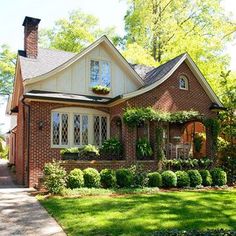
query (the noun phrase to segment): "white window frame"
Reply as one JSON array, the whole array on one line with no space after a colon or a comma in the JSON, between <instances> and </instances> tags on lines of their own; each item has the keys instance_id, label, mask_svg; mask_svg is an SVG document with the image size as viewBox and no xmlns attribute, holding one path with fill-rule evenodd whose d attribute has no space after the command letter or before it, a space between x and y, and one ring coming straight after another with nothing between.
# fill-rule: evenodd
<instances>
[{"instance_id":1,"label":"white window frame","mask_svg":"<svg viewBox=\"0 0 236 236\"><path fill-rule=\"evenodd\" d=\"M51 113L51 130L50 134L51 134L50 138L51 142L51 148L61 148L78 147L82 147L83 145L81 144L82 140L82 132L80 132L80 145L75 145L74 142L74 122L73 117L74 119L74 114L80 115L81 118L84 114L88 116L88 144L94 144L94 129L93 118L94 116L105 117L107 118L107 139L111 138L110 137L110 116L108 113L104 112L94 109L85 108L69 107L64 107L66 108L61 108L52 110ZM68 114L68 145L60 145L62 144L57 145L53 144L53 114L54 112L62 114ZM80 127L82 127L82 122L80 122ZM60 135L59 139L61 140L61 132ZM101 144L101 136L100 138L100 146ZM61 123L60 126L61 128Z\"/></svg>"},{"instance_id":2,"label":"white window frame","mask_svg":"<svg viewBox=\"0 0 236 236\"><path fill-rule=\"evenodd\" d=\"M188 79L185 75L181 75L180 77L179 75L179 81L178 79L179 85L179 89L184 90L188 90L189 86L188 83ZM184 80L185 82L185 87L181 87L181 85L180 80Z\"/></svg>"},{"instance_id":3,"label":"white window frame","mask_svg":"<svg viewBox=\"0 0 236 236\"><path fill-rule=\"evenodd\" d=\"M109 64L110 70L110 84L109 88L111 88L112 78L112 73L111 62L107 60L103 59L99 59L91 58L89 60L89 86L92 87L91 82L91 61L95 61L99 62L99 81L97 85L102 85L102 63L100 62L105 62Z\"/></svg>"}]
</instances>

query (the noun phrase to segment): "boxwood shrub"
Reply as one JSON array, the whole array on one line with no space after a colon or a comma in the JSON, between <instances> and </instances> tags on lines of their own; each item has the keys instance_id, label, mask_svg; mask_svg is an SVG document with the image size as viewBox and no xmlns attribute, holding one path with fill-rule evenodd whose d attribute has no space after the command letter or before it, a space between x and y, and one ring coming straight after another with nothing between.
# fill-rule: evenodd
<instances>
[{"instance_id":1,"label":"boxwood shrub","mask_svg":"<svg viewBox=\"0 0 236 236\"><path fill-rule=\"evenodd\" d=\"M227 175L225 171L224 171L220 168L216 168L211 171L212 181L213 186L221 186L226 185L227 181Z\"/></svg>"},{"instance_id":2,"label":"boxwood shrub","mask_svg":"<svg viewBox=\"0 0 236 236\"><path fill-rule=\"evenodd\" d=\"M175 173L177 177L177 187L181 187L179 188L185 187L189 187L190 185L190 179L188 173L185 171L178 171Z\"/></svg>"},{"instance_id":3,"label":"boxwood shrub","mask_svg":"<svg viewBox=\"0 0 236 236\"><path fill-rule=\"evenodd\" d=\"M92 168L87 168L83 171L84 175L84 183L85 187L92 188L90 187L95 187L95 188L100 186L100 175L98 171L96 169Z\"/></svg>"},{"instance_id":4,"label":"boxwood shrub","mask_svg":"<svg viewBox=\"0 0 236 236\"><path fill-rule=\"evenodd\" d=\"M121 169L116 170L116 175L117 185L122 188L123 187L127 187L127 188L131 187L133 183L133 179L134 177L132 171L128 169L123 168Z\"/></svg>"},{"instance_id":5,"label":"boxwood shrub","mask_svg":"<svg viewBox=\"0 0 236 236\"><path fill-rule=\"evenodd\" d=\"M148 179L148 186L151 187L161 187L162 185L162 177L160 173L156 172L151 172L153 173L150 173L147 175Z\"/></svg>"},{"instance_id":6,"label":"boxwood shrub","mask_svg":"<svg viewBox=\"0 0 236 236\"><path fill-rule=\"evenodd\" d=\"M162 174L162 186L165 187L169 188L170 187L176 187L177 183L177 178L176 174L172 171L164 171Z\"/></svg>"},{"instance_id":7,"label":"boxwood shrub","mask_svg":"<svg viewBox=\"0 0 236 236\"><path fill-rule=\"evenodd\" d=\"M116 178L115 171L110 169L103 169L102 171L101 169L100 175L101 179L101 183L102 187L107 188L111 188L116 186Z\"/></svg>"},{"instance_id":8,"label":"boxwood shrub","mask_svg":"<svg viewBox=\"0 0 236 236\"><path fill-rule=\"evenodd\" d=\"M198 170L189 170L188 173L190 180L190 185L191 187L195 187L202 184L202 178Z\"/></svg>"},{"instance_id":9,"label":"boxwood shrub","mask_svg":"<svg viewBox=\"0 0 236 236\"><path fill-rule=\"evenodd\" d=\"M71 170L67 178L67 187L71 189L83 187L84 183L83 171L77 168L76 168L72 170Z\"/></svg>"},{"instance_id":10,"label":"boxwood shrub","mask_svg":"<svg viewBox=\"0 0 236 236\"><path fill-rule=\"evenodd\" d=\"M202 178L202 185L205 186L211 186L212 184L212 177L209 171L207 170L200 170L199 172Z\"/></svg>"}]
</instances>

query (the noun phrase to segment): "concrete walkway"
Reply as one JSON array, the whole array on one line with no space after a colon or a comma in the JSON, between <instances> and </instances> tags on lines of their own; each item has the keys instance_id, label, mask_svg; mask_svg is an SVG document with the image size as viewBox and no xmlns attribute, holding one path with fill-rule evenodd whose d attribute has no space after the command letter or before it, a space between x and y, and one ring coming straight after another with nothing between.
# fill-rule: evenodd
<instances>
[{"instance_id":1,"label":"concrete walkway","mask_svg":"<svg viewBox=\"0 0 236 236\"><path fill-rule=\"evenodd\" d=\"M0 235L6 236L11 235L28 236L64 236L66 235L58 224L46 211L39 203L36 198L29 194L34 190L26 188L22 188L14 184L9 174L6 161L0 159Z\"/></svg>"}]
</instances>

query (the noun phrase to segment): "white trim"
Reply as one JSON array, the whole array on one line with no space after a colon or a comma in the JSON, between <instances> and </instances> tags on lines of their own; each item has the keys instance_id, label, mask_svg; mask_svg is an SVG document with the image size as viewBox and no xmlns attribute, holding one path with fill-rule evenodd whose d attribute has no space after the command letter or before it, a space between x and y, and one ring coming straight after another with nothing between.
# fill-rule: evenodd
<instances>
[{"instance_id":1,"label":"white trim","mask_svg":"<svg viewBox=\"0 0 236 236\"><path fill-rule=\"evenodd\" d=\"M99 116L100 121L102 116L107 118L107 139L109 139L110 135L110 117L108 113L94 109L84 108L70 107L66 107L64 108L60 108L51 110L51 133L50 131L51 137L50 136L51 144L51 148L62 148L75 147L75 146L79 147L83 146L82 143L82 132L80 132L80 145L75 145L74 142L73 132L74 126L74 119L73 121L74 114L80 115L80 130L82 130L82 118L85 114L88 118L88 144L93 144L94 140L93 129L93 117L95 116ZM57 145L53 144L53 115L54 111L56 114L56 112L60 114L60 118L62 113L63 114L68 114L68 145L60 145L62 144ZM61 144L61 124L59 130L60 133L59 138ZM100 141L100 146L101 144L101 139Z\"/></svg>"},{"instance_id":2,"label":"white trim","mask_svg":"<svg viewBox=\"0 0 236 236\"><path fill-rule=\"evenodd\" d=\"M72 58L70 59L66 62L54 69L42 75L34 77L35 78L26 78L23 83L24 85L36 83L36 82L41 81L48 78L49 77L53 76L71 65L79 59L88 53L96 47L103 42L107 44L107 45L114 53L119 59L121 62L136 79L139 83L140 85L144 85L144 83L142 79L137 73L129 64L125 59L110 41L105 35L104 35L81 52L76 55Z\"/></svg>"}]
</instances>

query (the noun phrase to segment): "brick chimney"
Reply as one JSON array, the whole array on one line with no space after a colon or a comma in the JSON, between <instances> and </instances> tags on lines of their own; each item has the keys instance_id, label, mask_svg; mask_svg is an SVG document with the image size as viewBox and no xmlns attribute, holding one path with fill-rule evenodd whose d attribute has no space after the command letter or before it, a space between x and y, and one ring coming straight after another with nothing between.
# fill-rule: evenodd
<instances>
[{"instance_id":1,"label":"brick chimney","mask_svg":"<svg viewBox=\"0 0 236 236\"><path fill-rule=\"evenodd\" d=\"M26 16L23 23L24 29L24 49L27 57L36 59L38 54L38 25L40 21L40 19L30 17Z\"/></svg>"}]
</instances>

